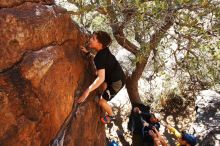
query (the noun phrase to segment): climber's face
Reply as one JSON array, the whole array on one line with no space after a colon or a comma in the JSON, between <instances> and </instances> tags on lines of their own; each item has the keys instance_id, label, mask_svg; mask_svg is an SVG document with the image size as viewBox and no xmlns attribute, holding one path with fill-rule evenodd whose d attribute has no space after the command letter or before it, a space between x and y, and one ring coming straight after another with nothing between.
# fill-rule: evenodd
<instances>
[{"instance_id":1,"label":"climber's face","mask_svg":"<svg viewBox=\"0 0 220 146\"><path fill-rule=\"evenodd\" d=\"M95 34L93 34L89 41L89 48L91 48L97 51L100 51L98 50L102 49L102 45L98 40Z\"/></svg>"}]
</instances>

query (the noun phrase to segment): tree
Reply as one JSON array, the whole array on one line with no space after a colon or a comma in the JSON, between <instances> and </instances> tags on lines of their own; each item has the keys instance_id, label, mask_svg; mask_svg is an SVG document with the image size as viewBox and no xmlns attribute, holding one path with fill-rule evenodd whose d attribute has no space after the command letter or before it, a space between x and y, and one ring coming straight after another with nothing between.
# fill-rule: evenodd
<instances>
[{"instance_id":1,"label":"tree","mask_svg":"<svg viewBox=\"0 0 220 146\"><path fill-rule=\"evenodd\" d=\"M186 78L185 85L189 82L193 85L200 86L204 89L212 86L216 84L216 81L219 77L219 58L220 54L219 47L219 26L218 28L220 14L219 12L220 2L213 0L167 0L163 1L157 0L123 0L118 1L114 0L92 0L88 1L84 0L68 0L68 2L75 4L78 8L76 12L71 12L74 16L79 16L81 24L87 28L91 27L96 17L101 18L99 23L104 23L110 26L113 35L118 44L130 52L135 66L131 73L128 76L126 85L129 96L132 103L141 102L138 87L138 81L142 77L148 62L152 67L151 74L146 77L149 80L166 73L169 78L178 77Z\"/></svg>"}]
</instances>

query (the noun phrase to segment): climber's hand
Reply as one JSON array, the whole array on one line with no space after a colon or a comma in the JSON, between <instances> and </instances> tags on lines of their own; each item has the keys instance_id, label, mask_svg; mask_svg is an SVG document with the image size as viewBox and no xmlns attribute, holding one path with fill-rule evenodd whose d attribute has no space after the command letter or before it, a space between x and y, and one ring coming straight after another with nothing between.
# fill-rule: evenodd
<instances>
[{"instance_id":1,"label":"climber's hand","mask_svg":"<svg viewBox=\"0 0 220 146\"><path fill-rule=\"evenodd\" d=\"M85 53L86 53L90 52L83 46L80 46L81 51Z\"/></svg>"},{"instance_id":2,"label":"climber's hand","mask_svg":"<svg viewBox=\"0 0 220 146\"><path fill-rule=\"evenodd\" d=\"M85 90L83 94L81 95L77 101L77 103L81 103L85 101L85 100L88 96L89 94L89 90L87 90L89 89Z\"/></svg>"}]
</instances>

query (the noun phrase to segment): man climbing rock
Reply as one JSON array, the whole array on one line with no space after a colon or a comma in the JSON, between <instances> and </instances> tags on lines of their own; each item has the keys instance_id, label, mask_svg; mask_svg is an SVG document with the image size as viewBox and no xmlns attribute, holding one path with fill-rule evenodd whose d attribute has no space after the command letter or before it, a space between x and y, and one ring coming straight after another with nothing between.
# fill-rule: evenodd
<instances>
[{"instance_id":1,"label":"man climbing rock","mask_svg":"<svg viewBox=\"0 0 220 146\"><path fill-rule=\"evenodd\" d=\"M125 75L119 63L116 59L114 55L110 52L109 47L112 41L112 40L108 33L107 33L103 31L97 31L96 33L95 31L89 41L88 47L95 50L97 53L94 58L94 62L96 67L96 72L97 76L93 83L86 89L80 97L77 102L80 103L84 102L85 100L92 91L96 89L100 86L103 85L104 89L102 94L99 99L98 103L107 114L107 115L102 118L101 119L102 122L106 124L111 122L113 118L113 112L111 106L106 102L111 100L120 90L124 85L125 81ZM81 47L82 51L86 53L86 55L91 55L91 54L85 47Z\"/></svg>"}]
</instances>

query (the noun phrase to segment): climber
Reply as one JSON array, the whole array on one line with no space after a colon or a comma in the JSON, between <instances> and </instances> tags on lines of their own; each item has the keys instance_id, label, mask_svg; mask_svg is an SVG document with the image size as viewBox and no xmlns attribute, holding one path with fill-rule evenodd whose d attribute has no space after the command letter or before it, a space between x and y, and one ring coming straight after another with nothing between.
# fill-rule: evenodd
<instances>
[{"instance_id":1,"label":"climber","mask_svg":"<svg viewBox=\"0 0 220 146\"><path fill-rule=\"evenodd\" d=\"M84 102L91 92L101 86L101 83L105 89L103 90L102 94L99 99L98 103L106 113L108 114L101 118L102 122L106 124L111 122L114 118L113 113L111 106L106 102L109 101L121 90L125 83L125 75L119 63L116 59L114 55L110 52L109 47L112 41L112 40L108 33L107 33L103 31L97 31L96 33L95 31L89 41L88 47L95 50L97 53L94 58L94 62L96 67L96 72L97 76L93 83L87 88L79 98L77 102L80 103ZM81 49L85 54L91 56L91 54L86 48L82 46Z\"/></svg>"},{"instance_id":2,"label":"climber","mask_svg":"<svg viewBox=\"0 0 220 146\"><path fill-rule=\"evenodd\" d=\"M192 136L194 135L189 134L184 131L180 132L182 133L179 132L174 128L169 125L166 125L167 129L172 133L174 134L177 139L177 140L179 144L177 145L182 146L195 146L197 142L196 139L196 137Z\"/></svg>"}]
</instances>

